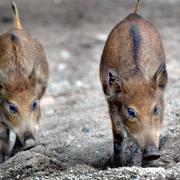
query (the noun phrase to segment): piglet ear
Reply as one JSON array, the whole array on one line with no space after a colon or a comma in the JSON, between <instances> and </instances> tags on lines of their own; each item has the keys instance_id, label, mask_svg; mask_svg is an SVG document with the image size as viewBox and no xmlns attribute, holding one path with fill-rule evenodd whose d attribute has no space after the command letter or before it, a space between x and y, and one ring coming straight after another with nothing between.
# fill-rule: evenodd
<instances>
[{"instance_id":1,"label":"piglet ear","mask_svg":"<svg viewBox=\"0 0 180 180\"><path fill-rule=\"evenodd\" d=\"M37 82L37 75L39 67L39 65L37 61L35 61L33 68L30 75L29 74L29 79L33 87L34 86L35 86Z\"/></svg>"},{"instance_id":2,"label":"piglet ear","mask_svg":"<svg viewBox=\"0 0 180 180\"><path fill-rule=\"evenodd\" d=\"M1 71L0 72L0 92L4 87L5 86L4 81L7 79L9 78L5 75L6 74Z\"/></svg>"},{"instance_id":3,"label":"piglet ear","mask_svg":"<svg viewBox=\"0 0 180 180\"><path fill-rule=\"evenodd\" d=\"M160 65L158 69L154 75L152 80L154 85L155 85L156 88L159 87L163 89L164 89L167 83L168 77L168 76L165 63L164 63Z\"/></svg>"},{"instance_id":4,"label":"piglet ear","mask_svg":"<svg viewBox=\"0 0 180 180\"><path fill-rule=\"evenodd\" d=\"M0 81L0 91L3 89L4 85L2 81Z\"/></svg>"},{"instance_id":5,"label":"piglet ear","mask_svg":"<svg viewBox=\"0 0 180 180\"><path fill-rule=\"evenodd\" d=\"M123 89L123 85L122 80L121 81L117 73L113 70L109 70L108 73L108 77L107 79L108 83L107 81L109 92L109 94L113 96L114 95L118 95L116 94L122 93Z\"/></svg>"},{"instance_id":6,"label":"piglet ear","mask_svg":"<svg viewBox=\"0 0 180 180\"><path fill-rule=\"evenodd\" d=\"M5 72L4 74L1 70L0 73L0 103L1 103L4 96L7 96L7 92L6 88L7 86L7 82L9 82L8 79L9 81L9 77L5 75Z\"/></svg>"},{"instance_id":7,"label":"piglet ear","mask_svg":"<svg viewBox=\"0 0 180 180\"><path fill-rule=\"evenodd\" d=\"M39 100L43 95L46 89L48 81L48 78L42 70L42 69L41 65L39 61L35 61L31 74L29 75L29 79L31 83L32 86L35 87L38 95Z\"/></svg>"},{"instance_id":8,"label":"piglet ear","mask_svg":"<svg viewBox=\"0 0 180 180\"><path fill-rule=\"evenodd\" d=\"M113 71L112 70L108 72L108 84L110 87L114 85L114 84L117 80L117 74Z\"/></svg>"}]
</instances>

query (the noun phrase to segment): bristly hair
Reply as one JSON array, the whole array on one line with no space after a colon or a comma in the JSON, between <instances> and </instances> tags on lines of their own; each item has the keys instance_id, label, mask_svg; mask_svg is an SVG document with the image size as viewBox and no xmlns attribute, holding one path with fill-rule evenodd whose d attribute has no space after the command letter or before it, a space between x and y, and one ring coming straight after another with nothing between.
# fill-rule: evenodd
<instances>
[{"instance_id":1,"label":"bristly hair","mask_svg":"<svg viewBox=\"0 0 180 180\"><path fill-rule=\"evenodd\" d=\"M133 60L136 68L139 69L139 65L138 61L140 48L141 44L141 38L139 28L136 24L132 24L134 25L131 25L129 30L132 41L132 46Z\"/></svg>"}]
</instances>

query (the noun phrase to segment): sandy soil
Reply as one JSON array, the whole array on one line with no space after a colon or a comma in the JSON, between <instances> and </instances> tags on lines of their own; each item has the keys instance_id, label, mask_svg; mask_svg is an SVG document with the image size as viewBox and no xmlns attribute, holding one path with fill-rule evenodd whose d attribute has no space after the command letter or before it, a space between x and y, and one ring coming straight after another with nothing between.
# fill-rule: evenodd
<instances>
[{"instance_id":1,"label":"sandy soil","mask_svg":"<svg viewBox=\"0 0 180 180\"><path fill-rule=\"evenodd\" d=\"M154 0L144 1L141 11L144 17L156 25L161 34L165 48L167 59L167 65L169 76L169 81L165 96L166 104L164 126L161 133L162 141L161 154L161 159L154 163L159 167L149 168L143 168L139 167L139 155L133 156L133 167L111 168L112 160L112 136L110 119L109 119L107 106L101 89L98 72L99 64L102 51L105 41L110 30L132 10L134 0L92 0L88 1L82 0L33 0L29 1L23 0L17 0L24 27L42 42L45 48L50 68L50 79L48 88L45 96L42 101L43 117L41 121L41 128L38 139L39 142L37 146L27 151L20 152L1 165L0 172L0 179L111 179L180 179L180 75L178 57L180 50L180 37L179 33L180 25L180 0L159 0L158 2ZM12 13L8 0L0 0L0 18L1 26L0 31L3 33L12 27Z\"/></svg>"}]
</instances>

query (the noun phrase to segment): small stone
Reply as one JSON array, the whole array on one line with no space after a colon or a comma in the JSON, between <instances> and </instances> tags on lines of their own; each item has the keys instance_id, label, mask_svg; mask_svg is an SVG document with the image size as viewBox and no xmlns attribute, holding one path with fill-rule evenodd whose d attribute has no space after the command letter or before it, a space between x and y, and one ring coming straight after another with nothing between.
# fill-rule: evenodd
<instances>
[{"instance_id":1,"label":"small stone","mask_svg":"<svg viewBox=\"0 0 180 180\"><path fill-rule=\"evenodd\" d=\"M100 33L96 35L96 39L100 41L105 42L107 39L108 35L106 34Z\"/></svg>"},{"instance_id":2,"label":"small stone","mask_svg":"<svg viewBox=\"0 0 180 180\"><path fill-rule=\"evenodd\" d=\"M179 117L180 117L180 113L176 113L176 116Z\"/></svg>"},{"instance_id":3,"label":"small stone","mask_svg":"<svg viewBox=\"0 0 180 180\"><path fill-rule=\"evenodd\" d=\"M51 83L48 88L48 93L54 96L55 96L61 93L65 93L67 91L71 89L71 86L70 82L66 80L62 80L62 81L54 83Z\"/></svg>"},{"instance_id":4,"label":"small stone","mask_svg":"<svg viewBox=\"0 0 180 180\"><path fill-rule=\"evenodd\" d=\"M54 115L54 109L51 109L49 108L45 110L45 112L47 116L51 116Z\"/></svg>"},{"instance_id":5,"label":"small stone","mask_svg":"<svg viewBox=\"0 0 180 180\"><path fill-rule=\"evenodd\" d=\"M35 146L36 144L36 142L32 139L27 139L29 140L26 140L25 145L26 146L22 149L27 150Z\"/></svg>"},{"instance_id":6,"label":"small stone","mask_svg":"<svg viewBox=\"0 0 180 180\"><path fill-rule=\"evenodd\" d=\"M77 87L82 87L82 81L78 80L79 81L75 81L77 82L75 83Z\"/></svg>"},{"instance_id":7,"label":"small stone","mask_svg":"<svg viewBox=\"0 0 180 180\"><path fill-rule=\"evenodd\" d=\"M62 59L67 60L71 58L71 53L68 51L64 49L64 51L63 49L60 53L61 58L64 58Z\"/></svg>"},{"instance_id":8,"label":"small stone","mask_svg":"<svg viewBox=\"0 0 180 180\"><path fill-rule=\"evenodd\" d=\"M79 144L75 146L79 147L77 148L81 148L81 145Z\"/></svg>"},{"instance_id":9,"label":"small stone","mask_svg":"<svg viewBox=\"0 0 180 180\"><path fill-rule=\"evenodd\" d=\"M55 104L55 99L51 96L47 96L49 97L44 97L41 101L41 105L44 106L52 105Z\"/></svg>"},{"instance_id":10,"label":"small stone","mask_svg":"<svg viewBox=\"0 0 180 180\"><path fill-rule=\"evenodd\" d=\"M20 179L20 175L18 175L17 174L16 179Z\"/></svg>"},{"instance_id":11,"label":"small stone","mask_svg":"<svg viewBox=\"0 0 180 180\"><path fill-rule=\"evenodd\" d=\"M41 180L41 178L37 176L36 177L35 175L34 180Z\"/></svg>"},{"instance_id":12,"label":"small stone","mask_svg":"<svg viewBox=\"0 0 180 180\"><path fill-rule=\"evenodd\" d=\"M66 68L66 64L59 64L57 68L59 70L57 71L62 71Z\"/></svg>"},{"instance_id":13,"label":"small stone","mask_svg":"<svg viewBox=\"0 0 180 180\"><path fill-rule=\"evenodd\" d=\"M92 130L91 129L87 127L83 127L85 128L82 128L82 132L87 133L88 133Z\"/></svg>"}]
</instances>

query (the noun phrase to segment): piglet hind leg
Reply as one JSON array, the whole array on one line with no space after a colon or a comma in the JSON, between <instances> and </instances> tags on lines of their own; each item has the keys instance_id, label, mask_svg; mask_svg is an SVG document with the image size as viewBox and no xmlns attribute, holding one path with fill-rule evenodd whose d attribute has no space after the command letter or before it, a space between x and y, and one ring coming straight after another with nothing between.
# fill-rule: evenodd
<instances>
[{"instance_id":1,"label":"piglet hind leg","mask_svg":"<svg viewBox=\"0 0 180 180\"><path fill-rule=\"evenodd\" d=\"M0 124L0 163L2 163L8 159L9 157L9 131L7 127L1 123Z\"/></svg>"}]
</instances>

